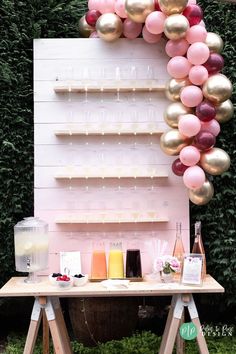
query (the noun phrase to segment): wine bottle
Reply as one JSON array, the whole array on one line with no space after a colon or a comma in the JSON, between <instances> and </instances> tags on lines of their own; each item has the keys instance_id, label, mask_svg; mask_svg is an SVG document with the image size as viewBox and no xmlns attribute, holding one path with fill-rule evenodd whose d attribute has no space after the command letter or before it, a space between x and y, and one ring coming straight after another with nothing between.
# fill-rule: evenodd
<instances>
[{"instance_id":1,"label":"wine bottle","mask_svg":"<svg viewBox=\"0 0 236 354\"><path fill-rule=\"evenodd\" d=\"M183 257L185 252L183 243L182 238L182 224L177 222L176 225L176 238L173 252L173 256L177 258L181 265L181 269L182 267Z\"/></svg>"},{"instance_id":2,"label":"wine bottle","mask_svg":"<svg viewBox=\"0 0 236 354\"><path fill-rule=\"evenodd\" d=\"M201 254L203 257L203 268L202 272L203 274L203 278L205 278L206 274L206 260L204 247L201 234L201 222L199 221L198 220L195 224L195 237L193 246L192 251L192 253L199 254Z\"/></svg>"}]
</instances>

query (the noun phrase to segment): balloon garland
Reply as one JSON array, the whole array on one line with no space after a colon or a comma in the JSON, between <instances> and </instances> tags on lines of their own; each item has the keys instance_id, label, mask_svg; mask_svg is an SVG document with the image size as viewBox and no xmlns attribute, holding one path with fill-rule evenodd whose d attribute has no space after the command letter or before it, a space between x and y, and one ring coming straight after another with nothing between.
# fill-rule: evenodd
<instances>
[{"instance_id":1,"label":"balloon garland","mask_svg":"<svg viewBox=\"0 0 236 354\"><path fill-rule=\"evenodd\" d=\"M82 36L91 38L99 37L108 42L114 41L122 36L131 39L142 36L147 43L157 43L163 36L167 38L165 49L170 59L166 68L171 78L166 87L166 96L171 102L164 114L165 123L172 129L162 134L160 142L161 149L168 155L180 155L172 164L172 170L175 175L183 177L183 181L189 192L189 198L195 205L203 205L209 202L215 193L212 183L207 179L206 174L219 175L228 170L230 163L230 156L223 150L215 147L216 137L220 131L220 124L229 121L233 115L233 105L229 99L232 93L232 85L226 76L220 73L224 65L224 60L220 53L223 48L223 41L218 34L207 32L203 20L203 12L200 6L196 4L196 0L88 0L89 11L79 20L79 31Z\"/></svg>"}]
</instances>

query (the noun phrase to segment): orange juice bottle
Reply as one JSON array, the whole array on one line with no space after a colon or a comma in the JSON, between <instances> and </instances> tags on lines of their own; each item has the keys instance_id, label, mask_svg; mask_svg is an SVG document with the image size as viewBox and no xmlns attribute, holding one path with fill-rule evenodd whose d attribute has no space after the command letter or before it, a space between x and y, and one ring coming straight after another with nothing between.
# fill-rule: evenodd
<instances>
[{"instance_id":1,"label":"orange juice bottle","mask_svg":"<svg viewBox=\"0 0 236 354\"><path fill-rule=\"evenodd\" d=\"M97 280L107 279L107 268L106 259L105 248L103 243L96 243L98 244L94 245L94 249L92 255L91 273L91 277L92 279Z\"/></svg>"}]
</instances>

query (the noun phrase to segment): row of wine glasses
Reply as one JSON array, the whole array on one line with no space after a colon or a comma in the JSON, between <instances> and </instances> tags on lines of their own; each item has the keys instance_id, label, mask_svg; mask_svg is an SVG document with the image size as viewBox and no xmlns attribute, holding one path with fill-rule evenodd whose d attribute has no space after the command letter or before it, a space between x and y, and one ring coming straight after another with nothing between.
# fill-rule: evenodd
<instances>
[{"instance_id":1,"label":"row of wine glasses","mask_svg":"<svg viewBox=\"0 0 236 354\"><path fill-rule=\"evenodd\" d=\"M80 67L71 65L67 66L64 68L60 68L60 74L57 75L56 80L59 81L65 81L69 83L79 82L85 84L93 83L96 81L101 84L101 87L111 80L118 83L122 80L129 80L133 81L138 80L147 80L150 84L150 81L156 79L156 72L155 74L156 65L143 65L134 63L117 65L107 63L107 65L99 65L99 64L95 67L91 64L90 66L82 65Z\"/></svg>"}]
</instances>

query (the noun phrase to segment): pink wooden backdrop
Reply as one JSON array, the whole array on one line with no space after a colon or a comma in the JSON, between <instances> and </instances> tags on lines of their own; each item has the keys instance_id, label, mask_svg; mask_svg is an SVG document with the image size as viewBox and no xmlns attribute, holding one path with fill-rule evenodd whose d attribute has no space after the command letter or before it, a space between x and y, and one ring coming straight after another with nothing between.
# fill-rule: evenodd
<instances>
[{"instance_id":1,"label":"pink wooden backdrop","mask_svg":"<svg viewBox=\"0 0 236 354\"><path fill-rule=\"evenodd\" d=\"M166 70L167 58L164 51L164 41L156 45L148 45L141 39L130 41L123 39L111 44L95 39L43 39L34 41L34 80L35 152L35 214L49 223L50 237L50 247L49 268L45 273L59 270L59 251L81 251L82 270L85 274L90 272L91 255L93 241L100 239L104 241L108 252L111 240L122 241L124 253L126 249L135 243L141 248L143 273L151 271L151 260L147 243L154 238L168 241L168 253L172 252L175 239L175 223L182 220L184 246L189 251L189 205L187 193L181 178L174 176L171 171L171 164L174 158L164 155L159 146L159 137L150 135L136 136L56 136L55 131L62 129L78 128L90 125L99 131L122 126L147 128L150 122L155 125L155 129L163 131L168 129L163 120L163 112L169 103L163 93L134 93L120 95L121 102L117 102L117 93L109 93L88 94L88 104L84 94L55 94L53 88L59 84L84 84L86 74L90 85L98 85L109 80L117 80L116 71L119 67L121 79L126 80L132 79L132 70L135 66L136 81L144 82L150 79L150 74L161 86L169 79ZM56 219L84 214L88 211L95 215L102 211L113 212L122 210L127 214L135 209L141 214L148 210L155 210L158 216L170 221L158 223L138 223L88 224L57 224ZM77 173L82 173L87 169L98 171L101 166L110 171L120 166L125 170L134 168L148 171L154 169L168 178L141 179L56 179L55 175L75 169Z\"/></svg>"}]
</instances>

